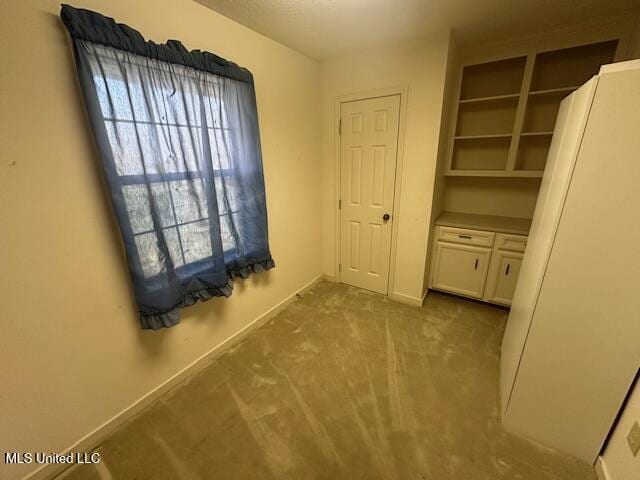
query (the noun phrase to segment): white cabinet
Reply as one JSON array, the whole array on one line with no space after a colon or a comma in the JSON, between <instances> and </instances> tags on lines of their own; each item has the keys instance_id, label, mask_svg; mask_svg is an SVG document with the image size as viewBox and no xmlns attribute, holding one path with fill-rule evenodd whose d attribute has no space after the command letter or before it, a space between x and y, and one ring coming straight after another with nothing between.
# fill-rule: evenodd
<instances>
[{"instance_id":1,"label":"white cabinet","mask_svg":"<svg viewBox=\"0 0 640 480\"><path fill-rule=\"evenodd\" d=\"M493 231L468 229L445 226L436 226L436 239L431 271L431 288L506 306L511 304L527 240L526 236L520 235L497 233Z\"/></svg>"},{"instance_id":2,"label":"white cabinet","mask_svg":"<svg viewBox=\"0 0 640 480\"><path fill-rule=\"evenodd\" d=\"M595 463L640 366L640 296L638 290L640 275L640 164L638 156L640 149L640 60L603 67L598 75L562 102L533 219L530 236L502 345L501 363L502 419L505 430L527 437L590 463Z\"/></svg>"},{"instance_id":3,"label":"white cabinet","mask_svg":"<svg viewBox=\"0 0 640 480\"><path fill-rule=\"evenodd\" d=\"M439 241L436 248L434 271L434 288L460 294L474 298L482 298L484 290L491 252L488 248L444 242Z\"/></svg>"},{"instance_id":4,"label":"white cabinet","mask_svg":"<svg viewBox=\"0 0 640 480\"><path fill-rule=\"evenodd\" d=\"M496 249L492 256L492 258L485 295L487 301L504 305L510 305L513 297L523 257L523 253L505 251Z\"/></svg>"}]
</instances>

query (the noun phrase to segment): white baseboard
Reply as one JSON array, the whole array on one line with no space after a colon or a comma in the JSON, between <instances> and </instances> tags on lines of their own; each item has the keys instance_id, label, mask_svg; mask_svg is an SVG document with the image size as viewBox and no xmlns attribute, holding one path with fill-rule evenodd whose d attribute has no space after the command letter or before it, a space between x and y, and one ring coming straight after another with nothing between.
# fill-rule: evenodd
<instances>
[{"instance_id":1,"label":"white baseboard","mask_svg":"<svg viewBox=\"0 0 640 480\"><path fill-rule=\"evenodd\" d=\"M426 290L421 298L411 296L395 292L389 293L388 297L393 300L402 303L413 306L421 307L423 304L427 294L429 290ZM323 274L322 279L328 282L336 283L340 283L337 276L327 274Z\"/></svg>"},{"instance_id":2,"label":"white baseboard","mask_svg":"<svg viewBox=\"0 0 640 480\"><path fill-rule=\"evenodd\" d=\"M165 393L174 388L209 365L213 360L227 349L241 340L254 330L264 324L296 300L296 295L307 291L324 279L320 274L311 281L260 316L234 334L217 345L157 387L139 399L116 415L60 453L65 454L72 452L87 452L95 448L108 436L130 419ZM24 477L23 480L46 480L58 475L74 465L58 464L46 464Z\"/></svg>"},{"instance_id":3,"label":"white baseboard","mask_svg":"<svg viewBox=\"0 0 640 480\"><path fill-rule=\"evenodd\" d=\"M595 472L598 480L613 480L609 473L603 458L603 457L599 455L594 466Z\"/></svg>"},{"instance_id":4,"label":"white baseboard","mask_svg":"<svg viewBox=\"0 0 640 480\"><path fill-rule=\"evenodd\" d=\"M337 276L334 275L324 274L322 275L322 279L328 282L334 283L338 283L338 281Z\"/></svg>"},{"instance_id":5,"label":"white baseboard","mask_svg":"<svg viewBox=\"0 0 640 480\"><path fill-rule=\"evenodd\" d=\"M424 300L426 296L426 293L420 298L398 293L399 292L393 292L388 296L393 300L398 301L398 302L413 306L422 307Z\"/></svg>"}]
</instances>

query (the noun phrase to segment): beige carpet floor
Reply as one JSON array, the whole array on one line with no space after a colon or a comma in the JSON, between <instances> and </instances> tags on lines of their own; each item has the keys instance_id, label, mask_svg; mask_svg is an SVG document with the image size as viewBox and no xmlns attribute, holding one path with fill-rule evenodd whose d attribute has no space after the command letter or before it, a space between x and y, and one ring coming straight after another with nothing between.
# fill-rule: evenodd
<instances>
[{"instance_id":1,"label":"beige carpet floor","mask_svg":"<svg viewBox=\"0 0 640 480\"><path fill-rule=\"evenodd\" d=\"M507 316L506 310L436 293L429 294L423 308L405 306L369 292L344 285L321 283L284 311L217 358L199 374L167 394L112 435L97 448L103 460L99 466L77 466L62 475L66 480L87 479L296 479L328 479L493 480L500 479L571 480L594 479L591 466L503 432L498 419L499 350Z\"/></svg>"}]
</instances>

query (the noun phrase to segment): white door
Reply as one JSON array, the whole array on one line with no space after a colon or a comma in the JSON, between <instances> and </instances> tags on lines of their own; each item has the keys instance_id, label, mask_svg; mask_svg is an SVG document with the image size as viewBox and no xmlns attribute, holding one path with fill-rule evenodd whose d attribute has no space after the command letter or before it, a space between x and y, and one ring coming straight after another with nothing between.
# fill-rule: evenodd
<instances>
[{"instance_id":1,"label":"white door","mask_svg":"<svg viewBox=\"0 0 640 480\"><path fill-rule=\"evenodd\" d=\"M491 252L488 248L442 242L438 242L436 249L433 279L433 288L447 291L475 298L482 298L484 291Z\"/></svg>"},{"instance_id":2,"label":"white door","mask_svg":"<svg viewBox=\"0 0 640 480\"><path fill-rule=\"evenodd\" d=\"M490 272L488 278L486 300L505 305L510 305L513 297L516 286L522 260L524 254L516 252L511 252L496 250L492 256Z\"/></svg>"},{"instance_id":3,"label":"white door","mask_svg":"<svg viewBox=\"0 0 640 480\"><path fill-rule=\"evenodd\" d=\"M393 205L399 118L400 96L395 95L350 102L341 103L341 213L340 217L341 243L340 269L342 282L387 295L391 242Z\"/></svg>"}]
</instances>

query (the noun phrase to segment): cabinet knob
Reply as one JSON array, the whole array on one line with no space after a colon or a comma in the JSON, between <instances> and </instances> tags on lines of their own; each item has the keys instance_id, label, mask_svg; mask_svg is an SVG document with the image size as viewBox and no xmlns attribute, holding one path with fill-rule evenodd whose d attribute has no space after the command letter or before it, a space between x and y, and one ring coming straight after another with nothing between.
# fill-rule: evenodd
<instances>
[{"instance_id":1,"label":"cabinet knob","mask_svg":"<svg viewBox=\"0 0 640 480\"><path fill-rule=\"evenodd\" d=\"M476 257L475 263L474 270L477 270L478 266L478 261L479 261Z\"/></svg>"},{"instance_id":2,"label":"cabinet knob","mask_svg":"<svg viewBox=\"0 0 640 480\"><path fill-rule=\"evenodd\" d=\"M510 264L507 264L506 271L505 270L505 275L508 275L510 270Z\"/></svg>"}]
</instances>

